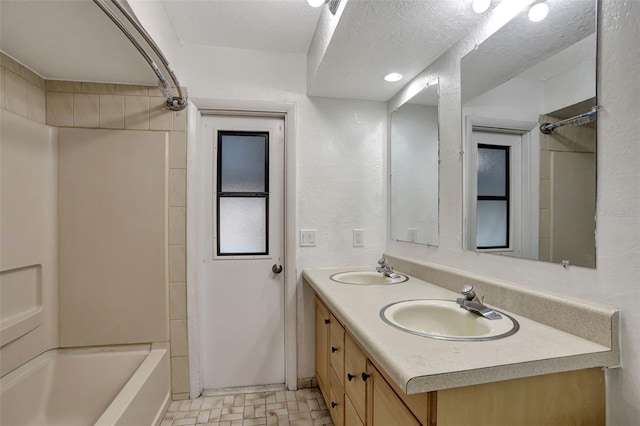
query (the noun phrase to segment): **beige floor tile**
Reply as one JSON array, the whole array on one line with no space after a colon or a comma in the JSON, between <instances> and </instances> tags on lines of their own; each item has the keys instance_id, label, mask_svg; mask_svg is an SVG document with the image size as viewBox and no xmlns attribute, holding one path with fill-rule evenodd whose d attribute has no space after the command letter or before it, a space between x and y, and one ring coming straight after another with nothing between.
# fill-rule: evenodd
<instances>
[{"instance_id":1,"label":"beige floor tile","mask_svg":"<svg viewBox=\"0 0 640 426\"><path fill-rule=\"evenodd\" d=\"M245 395L243 394L238 394L240 395L236 395L234 399L234 404L232 404L236 407L240 407L244 406L245 400Z\"/></svg>"}]
</instances>

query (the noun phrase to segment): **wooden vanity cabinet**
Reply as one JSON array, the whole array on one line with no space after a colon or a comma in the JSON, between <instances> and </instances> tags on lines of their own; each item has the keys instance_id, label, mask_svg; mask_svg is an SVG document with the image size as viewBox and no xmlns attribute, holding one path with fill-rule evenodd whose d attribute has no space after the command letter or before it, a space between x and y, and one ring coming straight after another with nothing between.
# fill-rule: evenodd
<instances>
[{"instance_id":1,"label":"wooden vanity cabinet","mask_svg":"<svg viewBox=\"0 0 640 426\"><path fill-rule=\"evenodd\" d=\"M336 426L457 426L470 423L470 414L473 425L515 425L562 424L603 425L606 420L604 373L601 368L595 368L530 377L409 395L404 393L387 375L370 355L360 347L358 342L321 301L316 298L316 372L319 385Z\"/></svg>"}]
</instances>

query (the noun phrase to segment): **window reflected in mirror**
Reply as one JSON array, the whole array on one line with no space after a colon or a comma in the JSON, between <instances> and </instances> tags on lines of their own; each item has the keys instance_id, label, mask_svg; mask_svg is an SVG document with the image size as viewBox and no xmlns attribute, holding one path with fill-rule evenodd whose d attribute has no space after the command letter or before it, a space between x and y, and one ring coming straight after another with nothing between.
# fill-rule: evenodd
<instances>
[{"instance_id":1,"label":"window reflected in mirror","mask_svg":"<svg viewBox=\"0 0 640 426\"><path fill-rule=\"evenodd\" d=\"M439 147L438 124L438 89L437 80L429 84L407 102L391 113L390 124L390 223L391 239L425 245L438 245L439 241L438 215L439 211Z\"/></svg>"},{"instance_id":2,"label":"window reflected in mirror","mask_svg":"<svg viewBox=\"0 0 640 426\"><path fill-rule=\"evenodd\" d=\"M531 22L527 8L463 58L461 64L464 171L464 249L481 252L582 266L595 267L596 147L596 115L597 110L596 85L596 0L547 0L549 15L540 22Z\"/></svg>"}]
</instances>

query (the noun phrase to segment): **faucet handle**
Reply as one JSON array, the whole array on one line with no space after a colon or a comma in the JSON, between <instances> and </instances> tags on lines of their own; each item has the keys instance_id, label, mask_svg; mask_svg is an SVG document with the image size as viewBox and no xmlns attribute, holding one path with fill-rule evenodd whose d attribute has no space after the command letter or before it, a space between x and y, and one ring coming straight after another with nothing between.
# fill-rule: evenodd
<instances>
[{"instance_id":1,"label":"faucet handle","mask_svg":"<svg viewBox=\"0 0 640 426\"><path fill-rule=\"evenodd\" d=\"M467 300L473 300L476 296L474 289L474 285L466 284L461 288L460 292L464 295Z\"/></svg>"},{"instance_id":2,"label":"faucet handle","mask_svg":"<svg viewBox=\"0 0 640 426\"><path fill-rule=\"evenodd\" d=\"M383 255L378 261L377 263L381 266L385 266L387 265L387 261L385 256Z\"/></svg>"}]
</instances>

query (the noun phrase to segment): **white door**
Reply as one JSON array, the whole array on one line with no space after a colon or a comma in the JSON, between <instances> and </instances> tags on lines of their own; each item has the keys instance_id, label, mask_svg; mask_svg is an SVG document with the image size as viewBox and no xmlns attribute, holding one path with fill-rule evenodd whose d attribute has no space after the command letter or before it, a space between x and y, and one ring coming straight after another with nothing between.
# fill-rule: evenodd
<instances>
[{"instance_id":1,"label":"white door","mask_svg":"<svg viewBox=\"0 0 640 426\"><path fill-rule=\"evenodd\" d=\"M201 131L199 164L200 196L208 198L202 204L201 217L209 219L201 226L200 245L203 254L198 298L200 315L202 385L206 389L285 383L284 295L283 248L284 188L284 118L229 116L203 116Z\"/></svg>"}]
</instances>

